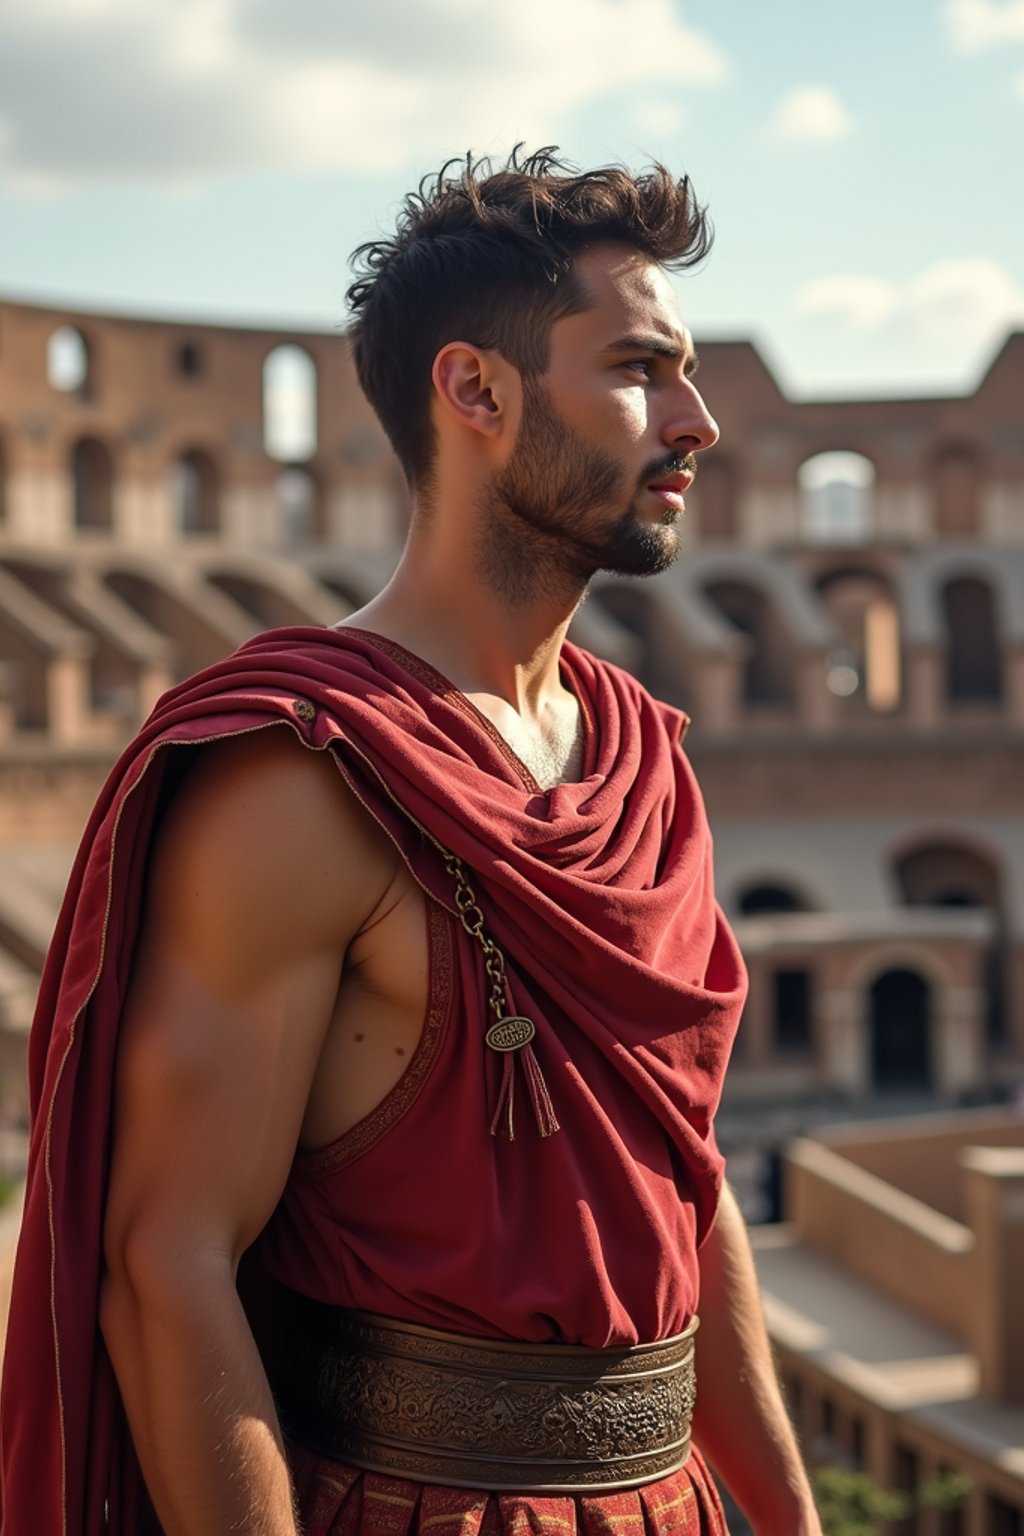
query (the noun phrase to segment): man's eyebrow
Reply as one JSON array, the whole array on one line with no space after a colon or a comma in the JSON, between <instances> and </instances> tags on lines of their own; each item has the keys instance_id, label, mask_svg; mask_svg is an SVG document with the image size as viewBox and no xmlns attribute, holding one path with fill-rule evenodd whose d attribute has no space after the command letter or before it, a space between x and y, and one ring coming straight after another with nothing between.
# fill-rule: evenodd
<instances>
[{"instance_id":1,"label":"man's eyebrow","mask_svg":"<svg viewBox=\"0 0 1024 1536\"><path fill-rule=\"evenodd\" d=\"M653 333L631 333L611 342L605 350L612 352L647 352L673 360L685 358L685 372L688 377L695 373L699 365L699 358L695 348L688 349L684 346L669 340L662 335Z\"/></svg>"}]
</instances>

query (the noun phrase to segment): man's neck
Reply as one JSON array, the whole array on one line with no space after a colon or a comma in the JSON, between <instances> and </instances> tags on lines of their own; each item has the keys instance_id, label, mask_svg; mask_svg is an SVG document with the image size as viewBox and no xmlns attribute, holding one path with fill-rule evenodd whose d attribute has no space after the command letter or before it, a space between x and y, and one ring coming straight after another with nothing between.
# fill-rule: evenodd
<instances>
[{"instance_id":1,"label":"man's neck","mask_svg":"<svg viewBox=\"0 0 1024 1536\"><path fill-rule=\"evenodd\" d=\"M346 622L387 636L432 665L468 696L499 700L526 720L539 719L546 707L564 700L565 692L560 680L559 662L565 634L583 593L568 593L561 599L549 593L513 605L496 593L470 566L466 551L439 551L429 539L411 538L392 578L380 594Z\"/></svg>"}]
</instances>

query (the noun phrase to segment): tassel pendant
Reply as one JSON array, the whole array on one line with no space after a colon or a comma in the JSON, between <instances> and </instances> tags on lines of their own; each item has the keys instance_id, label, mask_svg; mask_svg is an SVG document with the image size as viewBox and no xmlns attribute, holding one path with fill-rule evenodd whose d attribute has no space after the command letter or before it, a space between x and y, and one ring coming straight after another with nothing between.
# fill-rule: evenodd
<instances>
[{"instance_id":1,"label":"tassel pendant","mask_svg":"<svg viewBox=\"0 0 1024 1536\"><path fill-rule=\"evenodd\" d=\"M497 1104L490 1128L492 1136L500 1132L510 1141L515 1140L514 1119L515 1063L517 1058L521 1061L531 1104L539 1133L544 1138L560 1129L546 1082L532 1046L537 1031L531 1019L521 1015L507 1015L496 1020L485 1033L485 1044L504 1057Z\"/></svg>"},{"instance_id":2,"label":"tassel pendant","mask_svg":"<svg viewBox=\"0 0 1024 1536\"><path fill-rule=\"evenodd\" d=\"M502 1053L511 1053L528 1045L535 1038L536 1030L532 1021L525 1016L512 1015L498 1018L485 1032L485 1042L492 1050Z\"/></svg>"},{"instance_id":3,"label":"tassel pendant","mask_svg":"<svg viewBox=\"0 0 1024 1536\"><path fill-rule=\"evenodd\" d=\"M532 1046L537 1031L533 1021L512 1011L514 1006L509 990L503 953L484 931L484 917L458 857L444 850L444 862L456 885L456 909L464 930L481 946L490 987L489 1005L495 1018L485 1033L485 1044L503 1058L497 1102L489 1132L495 1136L500 1132L510 1141L514 1140L515 1062L521 1059L528 1093L540 1135L545 1138L560 1129L548 1089Z\"/></svg>"}]
</instances>

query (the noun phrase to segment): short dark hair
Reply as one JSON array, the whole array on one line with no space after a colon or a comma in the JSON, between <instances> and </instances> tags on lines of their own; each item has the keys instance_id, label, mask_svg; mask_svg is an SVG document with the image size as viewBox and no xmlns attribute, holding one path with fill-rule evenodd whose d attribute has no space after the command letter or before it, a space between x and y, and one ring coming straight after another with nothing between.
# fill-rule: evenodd
<instances>
[{"instance_id":1,"label":"short dark hair","mask_svg":"<svg viewBox=\"0 0 1024 1536\"><path fill-rule=\"evenodd\" d=\"M686 176L678 180L660 163L637 176L616 165L582 173L559 159L551 146L521 158L516 150L498 169L488 160L451 160L404 200L393 237L361 245L352 258L357 275L347 293L352 319L349 333L359 380L412 484L428 477L435 447L431 419L431 372L437 352L450 341L459 340L497 351L527 378L546 371L552 321L585 308L588 299L574 272L574 257L585 247L603 240L627 243L667 268L691 267L705 256L711 244L711 225Z\"/></svg>"}]
</instances>

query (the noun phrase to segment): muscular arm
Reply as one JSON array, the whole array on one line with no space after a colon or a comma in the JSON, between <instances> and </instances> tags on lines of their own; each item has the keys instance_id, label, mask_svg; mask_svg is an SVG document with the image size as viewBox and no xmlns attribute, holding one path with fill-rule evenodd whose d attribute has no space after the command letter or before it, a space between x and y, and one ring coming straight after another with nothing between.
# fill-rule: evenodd
<instances>
[{"instance_id":1,"label":"muscular arm","mask_svg":"<svg viewBox=\"0 0 1024 1536\"><path fill-rule=\"evenodd\" d=\"M106 1273L100 1319L149 1489L166 1536L294 1536L297 1530L279 1428L266 1378L235 1289L237 1261L267 1221L286 1180L316 1064L333 1010L346 946L387 888L390 846L348 794L333 762L304 750L282 727L206 750L176 795L154 851L142 935L123 1023L117 1068L114 1152L105 1228Z\"/></svg>"},{"instance_id":2,"label":"muscular arm","mask_svg":"<svg viewBox=\"0 0 1024 1536\"><path fill-rule=\"evenodd\" d=\"M763 1318L757 1280L744 1221L730 1188L724 1187L715 1225L700 1252L701 1296L697 1355L698 1397L694 1425L695 1437L750 1521L756 1536L820 1536L820 1526L790 1422L779 1388Z\"/></svg>"}]
</instances>

